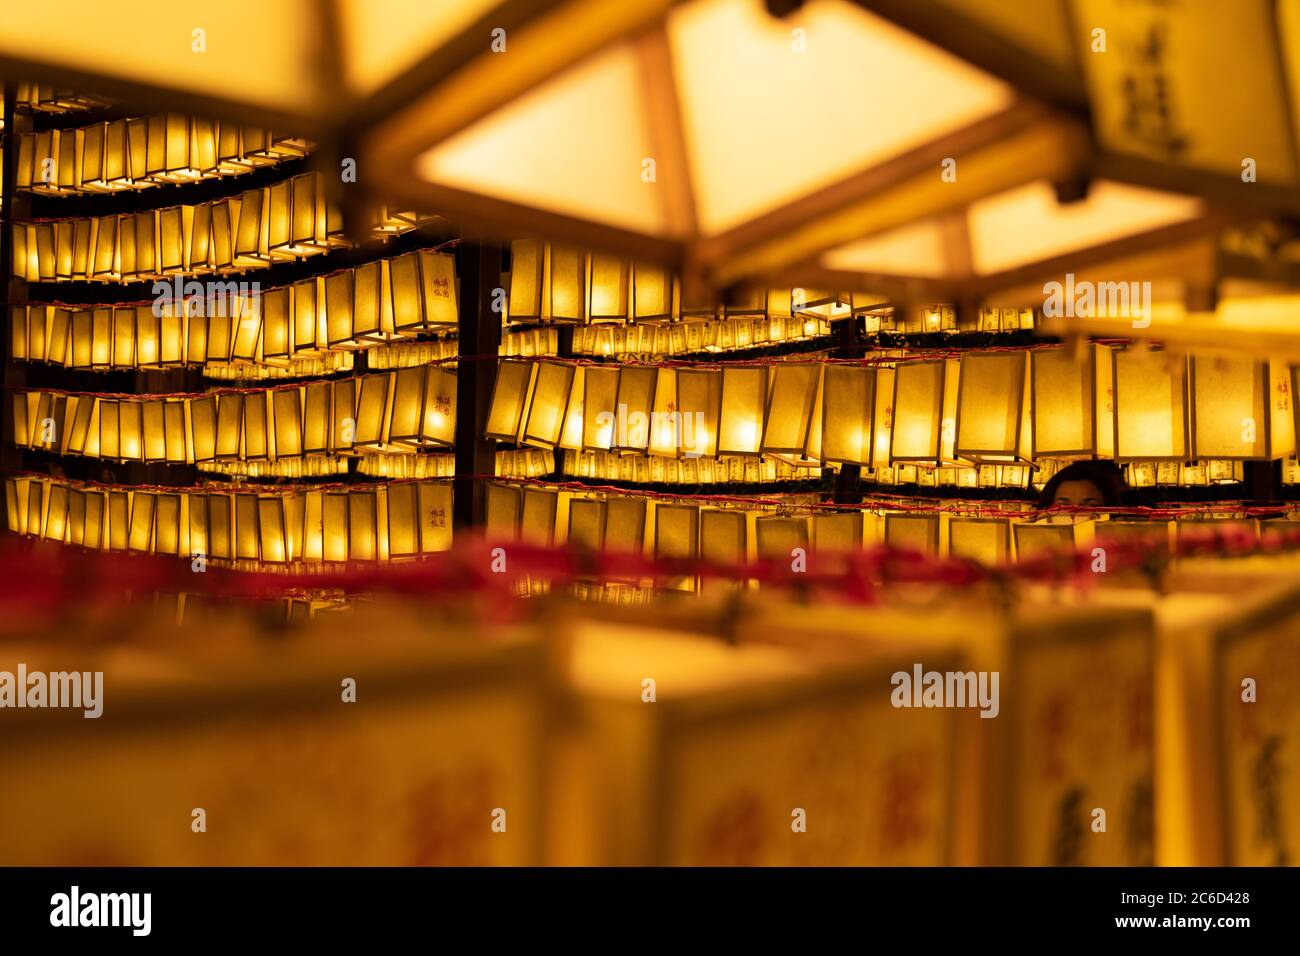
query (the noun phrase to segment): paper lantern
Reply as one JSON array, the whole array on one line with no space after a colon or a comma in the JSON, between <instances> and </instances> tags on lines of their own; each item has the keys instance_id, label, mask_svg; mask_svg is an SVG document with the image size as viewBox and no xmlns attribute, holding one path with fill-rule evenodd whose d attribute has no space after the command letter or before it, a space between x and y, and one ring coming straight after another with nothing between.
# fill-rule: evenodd
<instances>
[{"instance_id":1,"label":"paper lantern","mask_svg":"<svg viewBox=\"0 0 1300 956\"><path fill-rule=\"evenodd\" d=\"M514 540L518 537L522 510L522 490L516 486L493 483L487 486L485 535L489 541L505 541Z\"/></svg>"},{"instance_id":2,"label":"paper lantern","mask_svg":"<svg viewBox=\"0 0 1300 956\"><path fill-rule=\"evenodd\" d=\"M522 490L522 498L520 528L520 539L526 542L541 545L550 545L554 542L559 499L558 493L553 489L534 487L527 487Z\"/></svg>"},{"instance_id":3,"label":"paper lantern","mask_svg":"<svg viewBox=\"0 0 1300 956\"><path fill-rule=\"evenodd\" d=\"M428 329L456 328L459 320L454 256L430 250L420 250L418 253L423 293L424 327Z\"/></svg>"},{"instance_id":4,"label":"paper lantern","mask_svg":"<svg viewBox=\"0 0 1300 956\"><path fill-rule=\"evenodd\" d=\"M605 521L605 500L592 497L574 497L569 501L568 523L566 540L572 546L593 551L602 550Z\"/></svg>"},{"instance_id":5,"label":"paper lantern","mask_svg":"<svg viewBox=\"0 0 1300 956\"><path fill-rule=\"evenodd\" d=\"M815 403L822 376L822 365L810 363L777 364L772 369L772 383L768 399L761 450L765 454L802 455L807 447Z\"/></svg>"},{"instance_id":6,"label":"paper lantern","mask_svg":"<svg viewBox=\"0 0 1300 956\"><path fill-rule=\"evenodd\" d=\"M617 412L618 424L612 446L614 450L644 451L648 448L653 418L655 392L660 376L661 369L650 367L622 366L619 372L617 392Z\"/></svg>"},{"instance_id":7,"label":"paper lantern","mask_svg":"<svg viewBox=\"0 0 1300 956\"><path fill-rule=\"evenodd\" d=\"M872 457L876 376L875 369L854 366L829 364L825 367L822 390L822 431L820 457L823 461L865 465L870 463Z\"/></svg>"},{"instance_id":8,"label":"paper lantern","mask_svg":"<svg viewBox=\"0 0 1300 956\"><path fill-rule=\"evenodd\" d=\"M939 515L918 515L886 514L884 521L884 541L890 547L919 552L926 555L937 555L939 550L940 520Z\"/></svg>"},{"instance_id":9,"label":"paper lantern","mask_svg":"<svg viewBox=\"0 0 1300 956\"><path fill-rule=\"evenodd\" d=\"M516 441L527 409L535 371L535 363L504 360L498 364L497 373L486 429L486 437L509 441Z\"/></svg>"},{"instance_id":10,"label":"paper lantern","mask_svg":"<svg viewBox=\"0 0 1300 956\"><path fill-rule=\"evenodd\" d=\"M809 519L805 517L761 516L755 519L755 531L756 551L759 558L771 560L782 563L788 568L794 559L794 549L801 549L806 556L809 545Z\"/></svg>"},{"instance_id":11,"label":"paper lantern","mask_svg":"<svg viewBox=\"0 0 1300 956\"><path fill-rule=\"evenodd\" d=\"M723 367L720 404L721 412L716 453L730 455L759 455L765 425L764 418L767 402L767 368L760 366Z\"/></svg>"},{"instance_id":12,"label":"paper lantern","mask_svg":"<svg viewBox=\"0 0 1300 956\"><path fill-rule=\"evenodd\" d=\"M453 446L455 439L457 383L455 372L438 366L430 365L425 368L424 411L420 434L422 443L446 446Z\"/></svg>"},{"instance_id":13,"label":"paper lantern","mask_svg":"<svg viewBox=\"0 0 1300 956\"><path fill-rule=\"evenodd\" d=\"M322 536L321 559L325 561L337 562L349 560L349 493L322 493L320 501Z\"/></svg>"},{"instance_id":14,"label":"paper lantern","mask_svg":"<svg viewBox=\"0 0 1300 956\"><path fill-rule=\"evenodd\" d=\"M334 381L330 390L330 411L329 450L335 453L346 453L352 450L360 424L357 413L357 382L354 378Z\"/></svg>"},{"instance_id":15,"label":"paper lantern","mask_svg":"<svg viewBox=\"0 0 1300 956\"><path fill-rule=\"evenodd\" d=\"M592 252L589 257L588 302L587 313L590 322L624 322L628 317L629 265L627 261L604 253Z\"/></svg>"},{"instance_id":16,"label":"paper lantern","mask_svg":"<svg viewBox=\"0 0 1300 956\"><path fill-rule=\"evenodd\" d=\"M939 360L929 361L902 362L895 368L889 462L937 462L941 456L942 425L945 394L946 362Z\"/></svg>"},{"instance_id":17,"label":"paper lantern","mask_svg":"<svg viewBox=\"0 0 1300 956\"><path fill-rule=\"evenodd\" d=\"M810 520L813 550L820 552L847 552L860 550L863 544L864 525L862 512L845 512L834 514L820 513L812 515Z\"/></svg>"},{"instance_id":18,"label":"paper lantern","mask_svg":"<svg viewBox=\"0 0 1300 956\"><path fill-rule=\"evenodd\" d=\"M699 549L701 558L707 562L729 566L737 566L747 561L749 554L749 531L746 513L732 510L702 509L700 515ZM700 584L701 593L707 594L731 591L745 587L745 582L703 577Z\"/></svg>"},{"instance_id":19,"label":"paper lantern","mask_svg":"<svg viewBox=\"0 0 1300 956\"><path fill-rule=\"evenodd\" d=\"M215 456L217 460L236 460L241 456L244 395L239 393L222 393L217 396L216 433Z\"/></svg>"},{"instance_id":20,"label":"paper lantern","mask_svg":"<svg viewBox=\"0 0 1300 956\"><path fill-rule=\"evenodd\" d=\"M675 285L673 273L663 267L648 263L636 263L632 273L633 307L633 318L635 322L663 322L675 318Z\"/></svg>"},{"instance_id":21,"label":"paper lantern","mask_svg":"<svg viewBox=\"0 0 1300 956\"><path fill-rule=\"evenodd\" d=\"M601 538L603 548L612 552L641 554L644 550L646 534L647 498L636 496L611 495L604 502L603 526Z\"/></svg>"},{"instance_id":22,"label":"paper lantern","mask_svg":"<svg viewBox=\"0 0 1300 956\"><path fill-rule=\"evenodd\" d=\"M697 557L699 552L699 507L695 505L659 504L655 510L654 555L661 559L692 559ZM698 581L693 577L669 577L657 581L657 586L677 590L695 591Z\"/></svg>"},{"instance_id":23,"label":"paper lantern","mask_svg":"<svg viewBox=\"0 0 1300 956\"><path fill-rule=\"evenodd\" d=\"M357 447L382 447L385 443L390 411L390 393L392 389L392 380L396 373L382 373L362 376L353 381L353 388L358 381L359 389L356 402L352 444Z\"/></svg>"},{"instance_id":24,"label":"paper lantern","mask_svg":"<svg viewBox=\"0 0 1300 956\"><path fill-rule=\"evenodd\" d=\"M559 442L573 388L574 368L573 364L541 361L536 364L537 369L528 416L522 435L522 444L552 448Z\"/></svg>"},{"instance_id":25,"label":"paper lantern","mask_svg":"<svg viewBox=\"0 0 1300 956\"><path fill-rule=\"evenodd\" d=\"M1189 457L1187 406L1187 360L1166 354L1134 349L1116 349L1113 354L1115 445L1116 460L1149 459L1183 460Z\"/></svg>"},{"instance_id":26,"label":"paper lantern","mask_svg":"<svg viewBox=\"0 0 1300 956\"><path fill-rule=\"evenodd\" d=\"M1271 445L1272 434L1269 367L1266 362L1210 357L1191 357L1190 364L1192 458L1268 460L1272 456Z\"/></svg>"},{"instance_id":27,"label":"paper lantern","mask_svg":"<svg viewBox=\"0 0 1300 956\"><path fill-rule=\"evenodd\" d=\"M577 247L559 244L548 244L546 252L547 264L545 283L548 299L545 315L553 321L562 322L582 322L586 319L587 254Z\"/></svg>"},{"instance_id":28,"label":"paper lantern","mask_svg":"<svg viewBox=\"0 0 1300 956\"><path fill-rule=\"evenodd\" d=\"M417 503L419 511L420 545L422 553L442 552L451 549L453 537L452 524L453 486L448 482L420 481L417 485Z\"/></svg>"},{"instance_id":29,"label":"paper lantern","mask_svg":"<svg viewBox=\"0 0 1300 956\"><path fill-rule=\"evenodd\" d=\"M676 394L677 410L680 414L677 420L677 445L682 455L690 458L716 457L718 453L718 435L721 406L721 373L717 370L681 368L676 371Z\"/></svg>"},{"instance_id":30,"label":"paper lantern","mask_svg":"<svg viewBox=\"0 0 1300 956\"><path fill-rule=\"evenodd\" d=\"M1099 345L1086 345L1078 356L1067 348L1034 350L1031 354L1032 457L1036 460L1044 458L1110 457L1114 450L1114 398L1112 384L1113 367L1110 348Z\"/></svg>"},{"instance_id":31,"label":"paper lantern","mask_svg":"<svg viewBox=\"0 0 1300 956\"><path fill-rule=\"evenodd\" d=\"M536 240L516 240L511 243L511 263L508 308L508 316L512 321L531 320L541 320L543 313L542 306L545 244Z\"/></svg>"},{"instance_id":32,"label":"paper lantern","mask_svg":"<svg viewBox=\"0 0 1300 956\"><path fill-rule=\"evenodd\" d=\"M583 431L582 446L583 450L609 450L616 439L616 432L620 423L617 402L619 371L618 367L588 366L584 372L584 394L582 406Z\"/></svg>"},{"instance_id":33,"label":"paper lantern","mask_svg":"<svg viewBox=\"0 0 1300 956\"><path fill-rule=\"evenodd\" d=\"M1005 563L1010 558L1010 523L1008 519L954 516L948 520L948 552L951 557L973 560L985 565L995 565Z\"/></svg>"},{"instance_id":34,"label":"paper lantern","mask_svg":"<svg viewBox=\"0 0 1300 956\"><path fill-rule=\"evenodd\" d=\"M1027 460L1031 452L1030 441L1029 403L1027 399L1026 356L1024 352L975 353L965 353L961 358L954 441L954 457L977 462Z\"/></svg>"},{"instance_id":35,"label":"paper lantern","mask_svg":"<svg viewBox=\"0 0 1300 956\"><path fill-rule=\"evenodd\" d=\"M1061 522L1045 521L1032 523L1024 522L1012 523L1016 560L1024 560L1049 551L1068 551L1078 548L1091 541L1091 522Z\"/></svg>"}]
</instances>

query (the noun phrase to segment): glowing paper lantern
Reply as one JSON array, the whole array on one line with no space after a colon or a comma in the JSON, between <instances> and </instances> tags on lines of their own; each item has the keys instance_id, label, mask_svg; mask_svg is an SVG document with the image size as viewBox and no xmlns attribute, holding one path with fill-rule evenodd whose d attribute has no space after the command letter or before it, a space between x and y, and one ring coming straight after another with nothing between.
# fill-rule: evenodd
<instances>
[{"instance_id":1,"label":"glowing paper lantern","mask_svg":"<svg viewBox=\"0 0 1300 956\"><path fill-rule=\"evenodd\" d=\"M582 407L583 429L582 450L609 450L616 438L616 428L620 425L617 398L619 371L617 367L590 366L585 369L584 380L584 395ZM621 424L626 427L625 419Z\"/></svg>"},{"instance_id":2,"label":"glowing paper lantern","mask_svg":"<svg viewBox=\"0 0 1300 956\"><path fill-rule=\"evenodd\" d=\"M602 548L613 552L642 554L645 545L647 512L647 499L639 496L621 495L611 495L604 502L604 526L602 530Z\"/></svg>"},{"instance_id":3,"label":"glowing paper lantern","mask_svg":"<svg viewBox=\"0 0 1300 956\"><path fill-rule=\"evenodd\" d=\"M645 451L649 444L656 386L660 376L660 370L652 367L623 366L619 372L617 395L618 425L612 447L617 450Z\"/></svg>"},{"instance_id":4,"label":"glowing paper lantern","mask_svg":"<svg viewBox=\"0 0 1300 956\"><path fill-rule=\"evenodd\" d=\"M450 446L454 444L456 415L456 372L438 366L430 365L425 368L424 413L420 435L423 442L437 445Z\"/></svg>"},{"instance_id":5,"label":"glowing paper lantern","mask_svg":"<svg viewBox=\"0 0 1300 956\"><path fill-rule=\"evenodd\" d=\"M516 441L526 412L535 371L535 363L504 360L498 364L497 375L485 433L486 437L509 441Z\"/></svg>"},{"instance_id":6,"label":"glowing paper lantern","mask_svg":"<svg viewBox=\"0 0 1300 956\"><path fill-rule=\"evenodd\" d=\"M487 489L485 535L489 541L505 541L518 538L522 508L522 499L521 490L516 486L490 482Z\"/></svg>"},{"instance_id":7,"label":"glowing paper lantern","mask_svg":"<svg viewBox=\"0 0 1300 956\"><path fill-rule=\"evenodd\" d=\"M946 362L940 361L901 362L894 371L894 385L889 462L938 462L941 456L942 426L945 392Z\"/></svg>"},{"instance_id":8,"label":"glowing paper lantern","mask_svg":"<svg viewBox=\"0 0 1300 956\"><path fill-rule=\"evenodd\" d=\"M1187 389L1187 359L1144 350L1118 349L1113 352L1114 386L1115 458L1122 461L1136 459L1168 459L1181 460L1190 456L1186 397Z\"/></svg>"},{"instance_id":9,"label":"glowing paper lantern","mask_svg":"<svg viewBox=\"0 0 1300 956\"><path fill-rule=\"evenodd\" d=\"M537 363L537 369L527 421L523 429L522 444L553 448L559 442L572 390L575 365L564 363L542 361Z\"/></svg>"},{"instance_id":10,"label":"glowing paper lantern","mask_svg":"<svg viewBox=\"0 0 1300 956\"><path fill-rule=\"evenodd\" d=\"M569 503L567 541L574 546L594 551L600 550L603 546L605 503L603 499L591 497L573 497Z\"/></svg>"},{"instance_id":11,"label":"glowing paper lantern","mask_svg":"<svg viewBox=\"0 0 1300 956\"><path fill-rule=\"evenodd\" d=\"M802 549L806 554L809 544L809 522L807 517L761 516L755 519L756 550L758 557L787 563L787 568L794 559L794 549Z\"/></svg>"},{"instance_id":12,"label":"glowing paper lantern","mask_svg":"<svg viewBox=\"0 0 1300 956\"><path fill-rule=\"evenodd\" d=\"M935 555L939 552L940 519L938 515L920 515L886 514L884 521L884 542L891 547L920 552L927 555Z\"/></svg>"},{"instance_id":13,"label":"glowing paper lantern","mask_svg":"<svg viewBox=\"0 0 1300 956\"><path fill-rule=\"evenodd\" d=\"M760 366L725 367L722 372L720 407L722 411L718 432L717 453L730 455L755 455L759 453L765 424L764 418L767 402L767 368Z\"/></svg>"},{"instance_id":14,"label":"glowing paper lantern","mask_svg":"<svg viewBox=\"0 0 1300 956\"><path fill-rule=\"evenodd\" d=\"M870 463L872 456L876 378L875 369L833 364L825 367L822 391L822 432L820 458L824 461L865 465Z\"/></svg>"},{"instance_id":15,"label":"glowing paper lantern","mask_svg":"<svg viewBox=\"0 0 1300 956\"><path fill-rule=\"evenodd\" d=\"M699 507L695 505L661 504L655 510L654 554L657 558L674 559L691 559L697 557L699 552ZM695 590L697 583L695 577L671 577L657 582L658 586L679 590Z\"/></svg>"},{"instance_id":16,"label":"glowing paper lantern","mask_svg":"<svg viewBox=\"0 0 1300 956\"><path fill-rule=\"evenodd\" d=\"M862 512L846 512L835 514L813 514L810 519L811 525L812 545L815 551L824 552L844 552L860 550L863 544L864 523Z\"/></svg>"},{"instance_id":17,"label":"glowing paper lantern","mask_svg":"<svg viewBox=\"0 0 1300 956\"><path fill-rule=\"evenodd\" d=\"M1192 396L1191 457L1222 459L1270 459L1272 434L1270 396L1270 377L1267 362L1194 356L1190 361L1190 385Z\"/></svg>"},{"instance_id":18,"label":"glowing paper lantern","mask_svg":"<svg viewBox=\"0 0 1300 956\"><path fill-rule=\"evenodd\" d=\"M1030 451L1025 352L965 353L961 358L954 442L954 456L978 462L1028 459Z\"/></svg>"},{"instance_id":19,"label":"glowing paper lantern","mask_svg":"<svg viewBox=\"0 0 1300 956\"><path fill-rule=\"evenodd\" d=\"M807 447L814 406L822 375L822 365L791 363L774 365L761 448L764 454L802 455Z\"/></svg>"},{"instance_id":20,"label":"glowing paper lantern","mask_svg":"<svg viewBox=\"0 0 1300 956\"><path fill-rule=\"evenodd\" d=\"M1113 369L1111 351L1107 346L1086 345L1078 356L1067 348L1035 350L1031 355L1032 458L1110 457L1114 450L1114 399L1112 385Z\"/></svg>"},{"instance_id":21,"label":"glowing paper lantern","mask_svg":"<svg viewBox=\"0 0 1300 956\"><path fill-rule=\"evenodd\" d=\"M749 538L747 517L744 512L716 509L701 509L700 514L700 557L708 562L724 565L734 566L744 563L748 558L748 546ZM724 592L743 588L746 582L705 578L701 580L701 593Z\"/></svg>"},{"instance_id":22,"label":"glowing paper lantern","mask_svg":"<svg viewBox=\"0 0 1300 956\"><path fill-rule=\"evenodd\" d=\"M716 457L718 453L718 434L721 405L721 373L716 370L682 368L676 372L676 401L679 414L677 433L678 445L681 454L688 457Z\"/></svg>"}]
</instances>

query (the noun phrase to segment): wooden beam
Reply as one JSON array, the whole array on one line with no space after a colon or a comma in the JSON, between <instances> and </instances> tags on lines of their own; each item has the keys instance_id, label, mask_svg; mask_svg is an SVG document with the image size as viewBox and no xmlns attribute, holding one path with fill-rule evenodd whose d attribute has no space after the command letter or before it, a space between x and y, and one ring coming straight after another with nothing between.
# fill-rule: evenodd
<instances>
[{"instance_id":1,"label":"wooden beam","mask_svg":"<svg viewBox=\"0 0 1300 956\"><path fill-rule=\"evenodd\" d=\"M797 263L813 261L824 251L929 217L960 210L979 199L1041 179L1060 180L1076 174L1087 161L1091 150L1085 127L1078 121L1027 102L1021 104L866 170L718 236L703 240L697 253L700 261L718 287L771 275ZM940 179L941 163L947 158L957 159L957 179L950 183Z\"/></svg>"}]
</instances>

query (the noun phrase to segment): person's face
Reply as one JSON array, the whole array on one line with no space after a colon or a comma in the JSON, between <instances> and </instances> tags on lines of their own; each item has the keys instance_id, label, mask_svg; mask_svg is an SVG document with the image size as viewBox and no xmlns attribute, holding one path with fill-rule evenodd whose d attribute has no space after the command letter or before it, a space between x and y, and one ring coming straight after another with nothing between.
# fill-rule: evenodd
<instances>
[{"instance_id":1,"label":"person's face","mask_svg":"<svg viewBox=\"0 0 1300 956\"><path fill-rule=\"evenodd\" d=\"M1103 494L1097 486L1088 480L1072 480L1061 483L1056 492L1056 496L1053 504L1058 505L1089 506L1103 506L1105 502Z\"/></svg>"}]
</instances>

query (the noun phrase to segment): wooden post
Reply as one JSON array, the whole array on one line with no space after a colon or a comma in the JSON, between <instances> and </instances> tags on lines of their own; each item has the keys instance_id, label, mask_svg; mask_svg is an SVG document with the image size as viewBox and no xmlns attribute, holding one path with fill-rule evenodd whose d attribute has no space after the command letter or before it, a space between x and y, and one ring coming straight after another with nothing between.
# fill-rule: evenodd
<instances>
[{"instance_id":1,"label":"wooden post","mask_svg":"<svg viewBox=\"0 0 1300 956\"><path fill-rule=\"evenodd\" d=\"M467 241L457 247L457 265L460 282L460 304L458 334L457 396L453 522L454 534L483 526L486 514L486 478L478 477L495 474L495 442L484 437L497 367L496 358L500 344L502 315L498 310L504 301L502 287L502 248L497 242Z\"/></svg>"}]
</instances>

